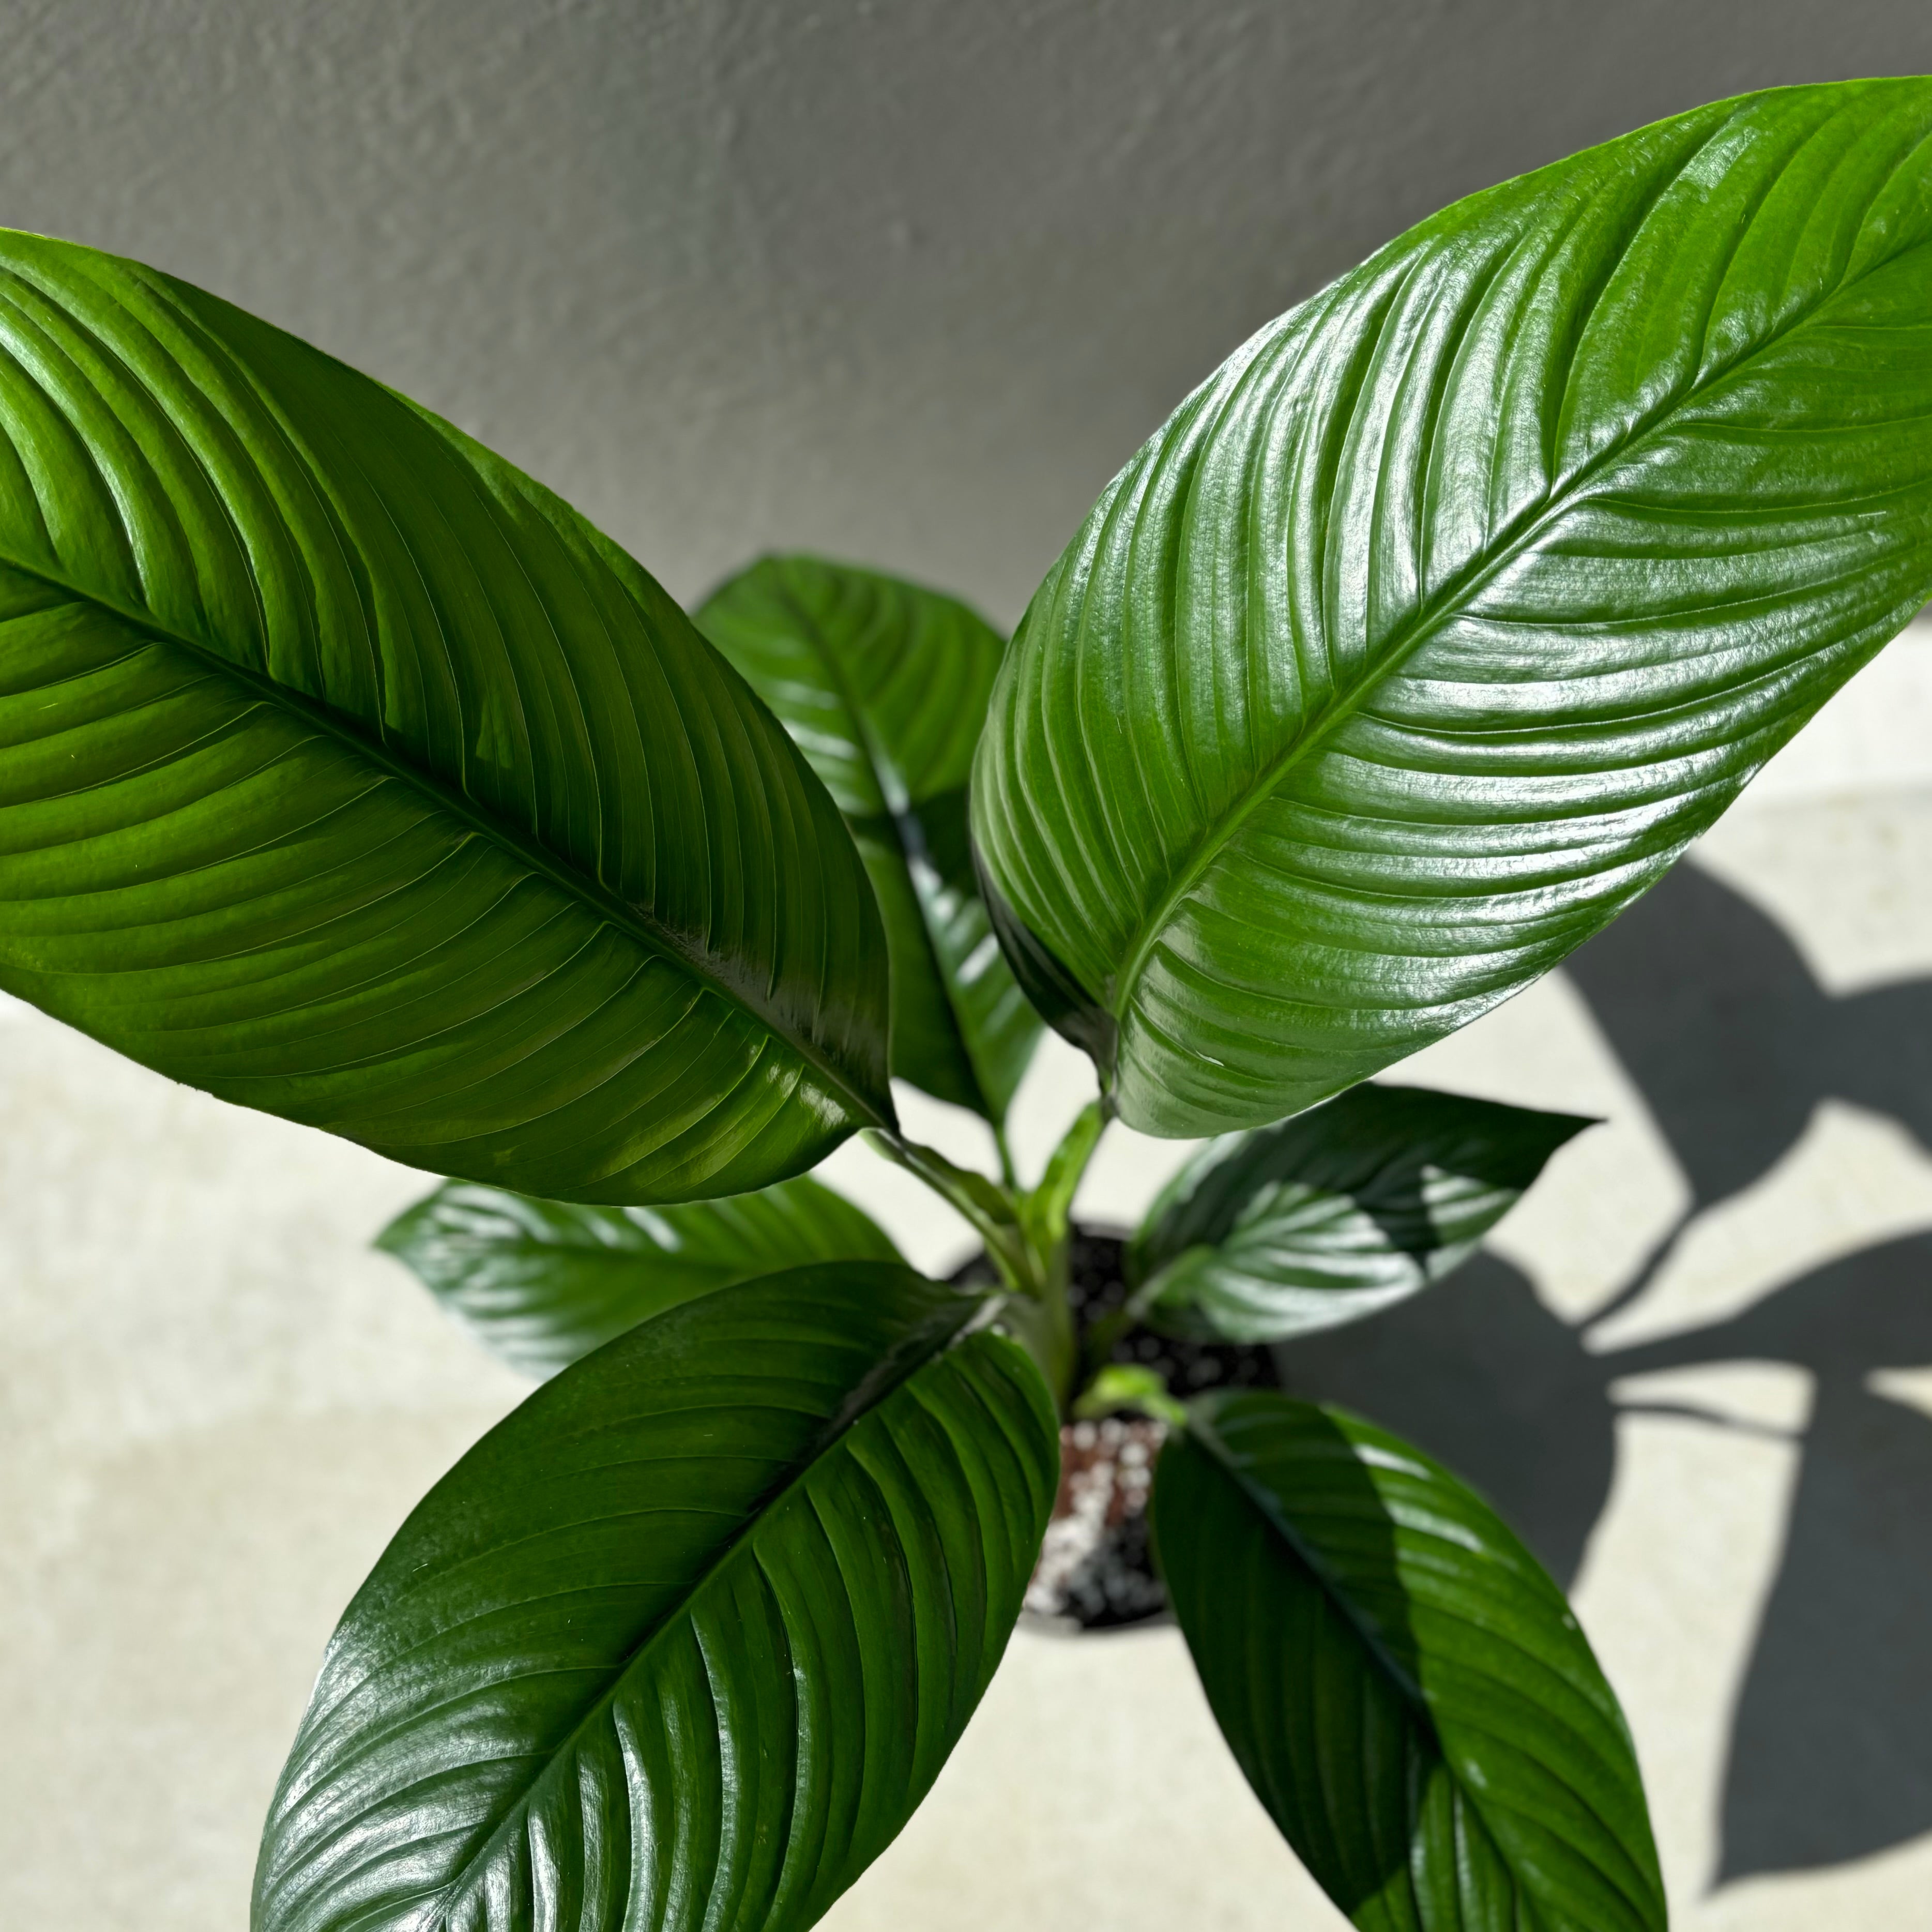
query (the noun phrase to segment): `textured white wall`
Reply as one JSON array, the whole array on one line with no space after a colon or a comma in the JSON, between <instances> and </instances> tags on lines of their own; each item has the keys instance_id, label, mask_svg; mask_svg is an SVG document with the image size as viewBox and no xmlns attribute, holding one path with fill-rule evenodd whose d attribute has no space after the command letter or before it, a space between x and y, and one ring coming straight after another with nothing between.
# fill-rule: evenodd
<instances>
[{"instance_id":1,"label":"textured white wall","mask_svg":"<svg viewBox=\"0 0 1932 1932\"><path fill-rule=\"evenodd\" d=\"M1422 0L1351 4L1326 0L18 0L0 8L0 219L145 258L263 313L440 410L571 496L686 598L758 547L809 544L929 575L1012 619L1112 471L1184 393L1254 327L1444 201L1658 116L1752 86L1932 68L1932 13L1918 0Z\"/></svg>"}]
</instances>

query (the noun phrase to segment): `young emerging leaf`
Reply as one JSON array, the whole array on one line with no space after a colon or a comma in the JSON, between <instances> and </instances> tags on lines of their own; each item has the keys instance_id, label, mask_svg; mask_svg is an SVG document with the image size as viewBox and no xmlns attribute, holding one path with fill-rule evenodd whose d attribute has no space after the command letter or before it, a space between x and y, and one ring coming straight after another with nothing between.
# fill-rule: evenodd
<instances>
[{"instance_id":1,"label":"young emerging leaf","mask_svg":"<svg viewBox=\"0 0 1932 1932\"><path fill-rule=\"evenodd\" d=\"M1057 1024L1095 1053L1130 1125L1176 1136L1265 1124L1340 1090L1480 1014L1550 968L1655 880L1797 728L1932 595L1932 82L1911 79L1795 88L1727 102L1668 120L1450 207L1261 332L1186 401L1116 480L1036 596L1004 661L973 776L973 836L1004 937L1035 984L1059 986Z\"/></svg>"},{"instance_id":2,"label":"young emerging leaf","mask_svg":"<svg viewBox=\"0 0 1932 1932\"><path fill-rule=\"evenodd\" d=\"M1250 1343L1280 1341L1359 1318L1406 1298L1457 1268L1535 1179L1551 1155L1590 1121L1422 1089L1364 1084L1277 1126L1221 1137L1197 1153L1158 1196L1126 1252L1127 1275L1149 1322L1171 1332Z\"/></svg>"},{"instance_id":3,"label":"young emerging leaf","mask_svg":"<svg viewBox=\"0 0 1932 1932\"><path fill-rule=\"evenodd\" d=\"M513 1932L596 1927L658 1932L752 1924L782 1932L809 1926L888 1844L920 1802L980 1697L1015 1623L1057 1484L1057 1426L1040 1378L1018 1346L988 1330L960 1339L978 1304L896 1265L845 1262L727 1287L645 1322L549 1381L462 1460L410 1517L344 1616L270 1810L256 1874L254 1932L402 1932L434 1926Z\"/></svg>"},{"instance_id":4,"label":"young emerging leaf","mask_svg":"<svg viewBox=\"0 0 1932 1932\"><path fill-rule=\"evenodd\" d=\"M869 572L803 556L764 559L720 587L697 614L699 626L774 710L847 817L878 897L891 957L892 1072L939 1098L970 1108L1000 1124L1037 1042L1040 1020L1018 989L994 938L974 873L967 829L966 782L1004 645L998 634L957 600Z\"/></svg>"},{"instance_id":5,"label":"young emerging leaf","mask_svg":"<svg viewBox=\"0 0 1932 1932\"><path fill-rule=\"evenodd\" d=\"M754 1193L676 1206L615 1209L548 1202L470 1183L450 1182L392 1221L376 1244L406 1264L482 1342L513 1366L538 1377L550 1375L641 1322L679 1304L738 1281L822 1261L902 1259L892 1240L860 1209L809 1178L799 1178Z\"/></svg>"},{"instance_id":6,"label":"young emerging leaf","mask_svg":"<svg viewBox=\"0 0 1932 1932\"><path fill-rule=\"evenodd\" d=\"M805 1168L859 1126L888 1120L886 976L873 892L832 800L771 716L646 574L555 497L439 420L292 338L165 275L71 244L0 232L0 986L176 1079L353 1138L409 1164L551 1196L622 1202L741 1192Z\"/></svg>"},{"instance_id":7,"label":"young emerging leaf","mask_svg":"<svg viewBox=\"0 0 1932 1932\"><path fill-rule=\"evenodd\" d=\"M1641 1781L1622 1713L1560 1592L1492 1512L1443 1468L1399 1440L1342 1413L1256 1391L1204 1400L1158 1463L1152 1512L1160 1558L1171 1598L1218 1724L1262 1804L1328 1895L1366 1932L1664 1932L1666 1911Z\"/></svg>"}]
</instances>

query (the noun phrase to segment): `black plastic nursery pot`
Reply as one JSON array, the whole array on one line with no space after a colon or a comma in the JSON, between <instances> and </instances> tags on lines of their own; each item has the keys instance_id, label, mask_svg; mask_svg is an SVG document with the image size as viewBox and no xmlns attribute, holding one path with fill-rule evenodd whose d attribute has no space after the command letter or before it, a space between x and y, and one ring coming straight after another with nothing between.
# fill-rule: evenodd
<instances>
[{"instance_id":1,"label":"black plastic nursery pot","mask_svg":"<svg viewBox=\"0 0 1932 1932\"><path fill-rule=\"evenodd\" d=\"M1168 1430L1163 1423L1125 1411L1062 1426L1060 1484L1036 1570L1026 1592L1024 1620L1031 1628L1070 1634L1102 1632L1145 1624L1166 1614L1166 1596L1154 1564L1147 1514L1154 1466ZM1136 1327L1116 1336L1107 1359L1154 1369L1178 1400L1218 1388L1280 1388L1280 1380L1272 1352L1265 1347L1190 1342ZM1070 1245L1068 1299L1083 1349L1090 1330L1124 1307L1128 1292L1123 1269L1124 1238L1098 1228L1076 1226ZM992 1265L982 1256L964 1264L952 1278L962 1282L992 1280Z\"/></svg>"}]
</instances>

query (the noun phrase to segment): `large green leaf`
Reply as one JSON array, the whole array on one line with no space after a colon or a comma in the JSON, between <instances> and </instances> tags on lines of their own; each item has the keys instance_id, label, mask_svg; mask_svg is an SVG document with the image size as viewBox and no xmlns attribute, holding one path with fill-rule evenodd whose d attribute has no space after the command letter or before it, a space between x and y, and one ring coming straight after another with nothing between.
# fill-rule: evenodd
<instances>
[{"instance_id":1,"label":"large green leaf","mask_svg":"<svg viewBox=\"0 0 1932 1932\"><path fill-rule=\"evenodd\" d=\"M613 1208L550 1202L472 1183L451 1182L395 1218L376 1244L403 1262L484 1345L513 1366L537 1376L550 1376L642 1321L686 1300L741 1280L824 1261L900 1261L894 1244L862 1210L810 1178L800 1177L753 1193L680 1205Z\"/></svg>"},{"instance_id":2,"label":"large green leaf","mask_svg":"<svg viewBox=\"0 0 1932 1932\"><path fill-rule=\"evenodd\" d=\"M1258 1797L1328 1895L1367 1932L1662 1932L1666 1912L1640 1774L1619 1708L1561 1593L1494 1513L1441 1467L1396 1438L1345 1414L1256 1391L1204 1400L1160 1459L1153 1506L1155 1536L1168 1592L1215 1716Z\"/></svg>"},{"instance_id":3,"label":"large green leaf","mask_svg":"<svg viewBox=\"0 0 1932 1932\"><path fill-rule=\"evenodd\" d=\"M1423 1089L1365 1084L1278 1126L1223 1136L1205 1145L1167 1184L1126 1249L1126 1269L1138 1300L1154 1324L1178 1333L1252 1343L1280 1341L1361 1318L1408 1297L1457 1268L1540 1174L1549 1156L1590 1121Z\"/></svg>"},{"instance_id":4,"label":"large green leaf","mask_svg":"<svg viewBox=\"0 0 1932 1932\"><path fill-rule=\"evenodd\" d=\"M411 1516L350 1606L334 1637L270 1812L256 1874L254 1932L536 1932L808 1927L891 1840L923 1796L983 1691L1016 1621L1057 1483L1057 1429L1042 1384L1018 1346L986 1330L959 1340L976 1303L893 1264L851 1263L811 1268L724 1288L645 1322L548 1382L458 1463Z\"/></svg>"},{"instance_id":5,"label":"large green leaf","mask_svg":"<svg viewBox=\"0 0 1932 1932\"><path fill-rule=\"evenodd\" d=\"M698 624L784 722L848 819L879 900L892 960L892 1072L926 1091L1001 1122L1037 1042L1040 1018L1018 989L994 940L974 873L967 826L966 784L1004 645L998 634L956 599L855 567L796 556L764 559L722 586L698 613Z\"/></svg>"},{"instance_id":6,"label":"large green leaf","mask_svg":"<svg viewBox=\"0 0 1932 1932\"><path fill-rule=\"evenodd\" d=\"M872 894L837 810L775 720L646 573L554 496L442 422L327 357L209 296L137 266L62 243L0 232L0 985L173 1078L344 1135L411 1164L551 1196L623 1202L742 1191L803 1168L858 1125L888 1120L886 963Z\"/></svg>"},{"instance_id":7,"label":"large green leaf","mask_svg":"<svg viewBox=\"0 0 1932 1932\"><path fill-rule=\"evenodd\" d=\"M1059 981L1061 1028L1095 1051L1130 1125L1177 1136L1264 1124L1335 1092L1478 1016L1551 967L1657 878L1793 730L1932 595L1932 83L1913 79L1797 88L1725 103L1660 123L1450 207L1261 332L1186 401L1115 481L1035 598L1004 664L972 781L973 838L1030 988Z\"/></svg>"}]
</instances>

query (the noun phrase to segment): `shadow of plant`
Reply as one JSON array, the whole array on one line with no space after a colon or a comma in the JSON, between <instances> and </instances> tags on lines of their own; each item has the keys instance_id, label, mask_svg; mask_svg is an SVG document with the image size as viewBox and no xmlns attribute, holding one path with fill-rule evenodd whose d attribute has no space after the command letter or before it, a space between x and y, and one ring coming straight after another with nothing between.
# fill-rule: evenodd
<instances>
[{"instance_id":1,"label":"shadow of plant","mask_svg":"<svg viewBox=\"0 0 1932 1932\"><path fill-rule=\"evenodd\" d=\"M1892 1117L1932 1150L1932 980L1912 979L1835 998L1819 986L1793 941L1766 913L1694 864L1682 863L1566 966L1616 1054L1644 1096L1691 1190L1691 1205L1622 1298L1635 1298L1691 1220L1762 1178L1802 1136L1820 1101L1835 1097Z\"/></svg>"},{"instance_id":2,"label":"shadow of plant","mask_svg":"<svg viewBox=\"0 0 1932 1932\"><path fill-rule=\"evenodd\" d=\"M1520 1271L1486 1254L1439 1288L1376 1318L1282 1350L1285 1385L1360 1411L1426 1448L1486 1492L1566 1587L1574 1580L1616 1472L1614 1381L1638 1373L1746 1360L1790 1364L1810 1372L1816 1387L1778 1576L1767 1602L1732 1720L1723 1798L1719 1881L1840 1863L1932 1830L1931 1540L1922 1528L1932 1490L1932 1418L1873 1386L1874 1372L1932 1364L1932 1232L1876 1245L1780 1286L1737 1317L1651 1342L1598 1352L1544 1306ZM1838 1000L1820 989L1776 922L1706 873L1685 865L1572 962L1571 974L1681 1163L1694 1196L1693 1210L1617 1300L1640 1293L1689 1220L1759 1179L1798 1140L1820 1100L1837 1096L1889 1114L1932 1145L1932 980L1911 980Z\"/></svg>"}]
</instances>

